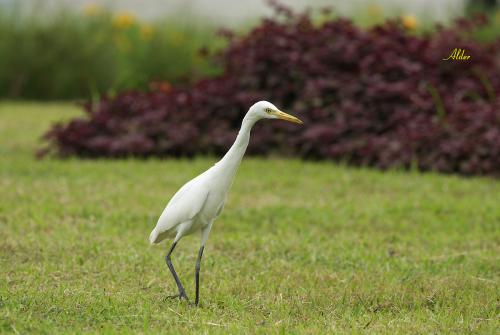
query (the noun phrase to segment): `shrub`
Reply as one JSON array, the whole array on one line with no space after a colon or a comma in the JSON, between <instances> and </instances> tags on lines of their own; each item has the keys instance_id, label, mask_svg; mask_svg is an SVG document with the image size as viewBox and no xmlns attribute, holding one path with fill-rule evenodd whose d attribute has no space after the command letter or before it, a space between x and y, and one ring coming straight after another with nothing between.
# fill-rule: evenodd
<instances>
[{"instance_id":1,"label":"shrub","mask_svg":"<svg viewBox=\"0 0 500 335\"><path fill-rule=\"evenodd\" d=\"M467 37L472 28L481 24L481 20L461 20L448 29L438 27L436 33L420 36L408 33L400 23L394 21L366 30L357 29L348 19L333 19L316 26L307 15L295 15L285 8L276 6L283 18L279 21L265 20L245 36L235 37L228 34L229 45L218 57L224 72L216 78L202 80L187 88L160 88L148 93L127 92L114 97L106 97L96 105L85 105L89 117L57 125L45 136L60 156L76 155L84 157L161 156L190 156L198 154L223 154L231 144L248 107L257 100L268 100L285 110L297 115L305 121L305 127L294 127L282 122L266 122L255 127L248 153L253 154L285 153L311 159L326 159L382 168L409 167L452 173L500 175L500 104L497 95L500 88L499 40L488 44L480 44ZM467 61L442 61L455 48L463 48L472 58Z\"/></svg>"}]
</instances>

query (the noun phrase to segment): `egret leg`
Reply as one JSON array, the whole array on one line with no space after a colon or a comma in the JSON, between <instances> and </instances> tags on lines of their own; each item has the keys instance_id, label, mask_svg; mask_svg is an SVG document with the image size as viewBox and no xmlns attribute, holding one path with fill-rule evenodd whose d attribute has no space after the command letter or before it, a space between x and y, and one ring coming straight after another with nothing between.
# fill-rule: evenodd
<instances>
[{"instance_id":1,"label":"egret leg","mask_svg":"<svg viewBox=\"0 0 500 335\"><path fill-rule=\"evenodd\" d=\"M204 246L202 245L199 250L198 256L195 269L196 292L195 305L198 306L199 302L199 274L201 266L201 259L203 254L204 248Z\"/></svg>"},{"instance_id":2,"label":"egret leg","mask_svg":"<svg viewBox=\"0 0 500 335\"><path fill-rule=\"evenodd\" d=\"M179 293L178 297L181 299L184 298L188 301L188 298L182 285L179 278L176 273L172 263L171 260L171 254L176 246L177 245L177 241L175 241L172 245L170 249L165 258L168 267L173 276L176 283L178 287ZM178 296L173 296L176 297Z\"/></svg>"},{"instance_id":3,"label":"egret leg","mask_svg":"<svg viewBox=\"0 0 500 335\"><path fill-rule=\"evenodd\" d=\"M201 265L201 260L203 253L205 244L206 244L209 234L213 223L213 219L209 224L209 225L203 228L201 232L201 245L199 251L195 269L195 276L196 292L195 305L198 306L199 302L199 276Z\"/></svg>"}]
</instances>

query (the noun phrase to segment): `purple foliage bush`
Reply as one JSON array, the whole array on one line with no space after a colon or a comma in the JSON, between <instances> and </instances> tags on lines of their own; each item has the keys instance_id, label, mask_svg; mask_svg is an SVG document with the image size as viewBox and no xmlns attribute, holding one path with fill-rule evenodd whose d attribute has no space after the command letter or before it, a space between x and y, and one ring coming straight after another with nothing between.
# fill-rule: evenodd
<instances>
[{"instance_id":1,"label":"purple foliage bush","mask_svg":"<svg viewBox=\"0 0 500 335\"><path fill-rule=\"evenodd\" d=\"M126 92L113 97L105 97L97 104L86 103L87 117L54 126L45 136L51 145L44 153L55 151L59 156L107 157L140 156L191 156L201 154L223 154L232 144L244 115L251 104L259 100L269 100L283 110L298 116L306 123L302 128L279 121L261 122L254 128L248 153L265 155L273 152L313 159L328 159L352 164L385 168L415 168L470 175L500 175L500 100L497 96L500 90L500 41L483 45L465 36L482 21L462 19L449 29L439 28L431 34L419 36L408 32L396 21L366 30L358 28L346 19L331 19L319 25L313 23L309 16L290 13L286 8L276 6L283 18L276 21L265 20L244 37L229 36L229 45L218 57L224 70L220 77L206 79L186 88L157 89L146 93ZM468 61L452 60L444 61L454 48L463 48L471 57Z\"/></svg>"}]
</instances>

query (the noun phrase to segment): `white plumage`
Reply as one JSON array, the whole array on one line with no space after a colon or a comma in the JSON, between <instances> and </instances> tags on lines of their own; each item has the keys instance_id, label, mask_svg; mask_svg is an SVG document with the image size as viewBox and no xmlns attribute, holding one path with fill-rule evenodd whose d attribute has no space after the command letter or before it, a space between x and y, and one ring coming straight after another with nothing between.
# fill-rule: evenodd
<instances>
[{"instance_id":1,"label":"white plumage","mask_svg":"<svg viewBox=\"0 0 500 335\"><path fill-rule=\"evenodd\" d=\"M281 119L296 123L303 123L295 117L280 111L272 103L261 101L254 104L245 115L238 135L233 145L222 159L208 170L193 179L180 188L167 205L150 235L150 244L156 244L167 238L175 238L166 258L167 264L177 284L179 291L178 297L187 299L185 291L176 273L170 260L170 256L178 241L184 236L201 230L201 243L196 266L196 296L195 305L199 303L199 276L200 262L207 239L213 223L221 212L235 175L249 142L251 128L258 120L266 118L271 119Z\"/></svg>"}]
</instances>

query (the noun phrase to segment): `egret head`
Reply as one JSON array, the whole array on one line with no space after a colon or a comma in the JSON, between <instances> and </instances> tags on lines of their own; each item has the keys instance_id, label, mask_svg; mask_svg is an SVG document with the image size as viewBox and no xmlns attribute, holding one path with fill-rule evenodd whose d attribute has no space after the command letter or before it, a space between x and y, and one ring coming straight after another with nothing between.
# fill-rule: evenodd
<instances>
[{"instance_id":1,"label":"egret head","mask_svg":"<svg viewBox=\"0 0 500 335\"><path fill-rule=\"evenodd\" d=\"M271 103L266 101L259 101L252 106L246 115L256 120L265 119L280 119L295 123L302 124L303 122L299 119L293 116L288 114L281 111L275 106Z\"/></svg>"}]
</instances>

